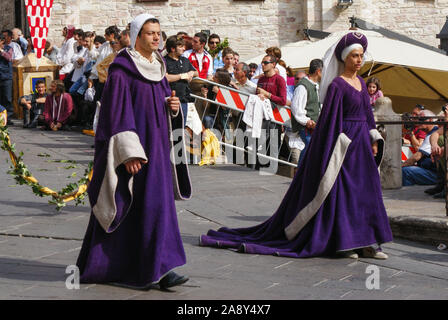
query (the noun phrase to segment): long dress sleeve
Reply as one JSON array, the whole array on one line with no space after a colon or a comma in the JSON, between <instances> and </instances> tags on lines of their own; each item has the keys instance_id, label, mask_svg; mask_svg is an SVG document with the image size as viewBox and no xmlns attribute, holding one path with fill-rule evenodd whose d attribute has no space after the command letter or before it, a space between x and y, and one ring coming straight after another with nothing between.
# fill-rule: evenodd
<instances>
[{"instance_id":1,"label":"long dress sleeve","mask_svg":"<svg viewBox=\"0 0 448 320\"><path fill-rule=\"evenodd\" d=\"M113 93L102 97L99 118L95 139L94 178L102 181L89 189L89 197L93 212L100 224L107 233L112 232L119 226L126 216L133 199L132 189L133 177L124 170L122 164L133 158L138 158L148 161L147 156L138 136L135 123L133 103L129 86L129 79L125 79L125 74L119 71L110 73L103 92ZM121 201L117 202L118 197Z\"/></svg>"}]
</instances>

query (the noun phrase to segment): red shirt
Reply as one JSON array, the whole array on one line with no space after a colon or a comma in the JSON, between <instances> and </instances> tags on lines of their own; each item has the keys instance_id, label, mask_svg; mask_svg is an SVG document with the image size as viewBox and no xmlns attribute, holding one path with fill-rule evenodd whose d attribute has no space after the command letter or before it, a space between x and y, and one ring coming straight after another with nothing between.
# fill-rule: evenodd
<instances>
[{"instance_id":1,"label":"red shirt","mask_svg":"<svg viewBox=\"0 0 448 320\"><path fill-rule=\"evenodd\" d=\"M263 89L272 94L270 100L276 104L281 106L285 106L287 101L287 93L285 80L278 74L273 75L275 76L269 77L263 76L259 79L258 83L258 87Z\"/></svg>"},{"instance_id":2,"label":"red shirt","mask_svg":"<svg viewBox=\"0 0 448 320\"><path fill-rule=\"evenodd\" d=\"M422 130L419 128L415 128L413 131L414 134L417 139L417 140L424 139L426 139L425 138L427 134L424 130ZM410 134L406 134L404 138L408 140L411 140L411 136Z\"/></svg>"}]
</instances>

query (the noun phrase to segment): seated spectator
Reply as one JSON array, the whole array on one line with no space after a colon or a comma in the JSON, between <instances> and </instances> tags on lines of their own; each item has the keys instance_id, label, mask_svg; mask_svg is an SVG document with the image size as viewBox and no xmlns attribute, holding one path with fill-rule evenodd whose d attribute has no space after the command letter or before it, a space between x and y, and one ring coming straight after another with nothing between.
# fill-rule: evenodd
<instances>
[{"instance_id":1,"label":"seated spectator","mask_svg":"<svg viewBox=\"0 0 448 320\"><path fill-rule=\"evenodd\" d=\"M403 186L418 185L430 185L438 183L437 182L436 164L431 160L431 151L430 136L438 130L438 127L432 123L434 119L429 119L424 117L433 117L434 113L429 110L423 110L420 115L424 121L429 123L421 125L421 129L425 131L427 134L422 144L416 153L402 164L402 180Z\"/></svg>"},{"instance_id":2,"label":"seated spectator","mask_svg":"<svg viewBox=\"0 0 448 320\"><path fill-rule=\"evenodd\" d=\"M433 133L430 138L431 150L431 156L437 167L437 184L432 188L424 190L426 194L433 195L437 199L446 197L445 182L446 184L446 163L444 157L445 148L444 137L443 133L444 129L443 126L440 126L437 132ZM448 103L442 107L442 111L440 115L444 121L448 121Z\"/></svg>"},{"instance_id":3,"label":"seated spectator","mask_svg":"<svg viewBox=\"0 0 448 320\"><path fill-rule=\"evenodd\" d=\"M425 130L421 130L421 125L412 125L406 126L407 125L403 126L403 130L404 128L403 137L403 144L409 144L413 147L417 149L421 146L427 134ZM425 107L419 104L417 104L412 111L411 116L407 119L416 121L417 119L425 109Z\"/></svg>"},{"instance_id":4,"label":"seated spectator","mask_svg":"<svg viewBox=\"0 0 448 320\"><path fill-rule=\"evenodd\" d=\"M35 128L39 125L43 125L43 113L47 96L45 82L44 80L38 80L35 86L36 92L29 95L25 95L19 99L19 104L23 109L23 128Z\"/></svg>"},{"instance_id":5,"label":"seated spectator","mask_svg":"<svg viewBox=\"0 0 448 320\"><path fill-rule=\"evenodd\" d=\"M64 83L60 80L55 80L51 83L50 90L50 94L46 98L44 112L43 112L45 124L42 129L57 131L59 130L68 129L67 124L68 121L73 109L73 102L69 93L65 93L65 88Z\"/></svg>"},{"instance_id":6,"label":"seated spectator","mask_svg":"<svg viewBox=\"0 0 448 320\"><path fill-rule=\"evenodd\" d=\"M368 79L366 84L370 98L370 104L372 108L373 109L374 109L376 100L379 98L384 96L382 91L381 90L381 84L379 79L374 77Z\"/></svg>"},{"instance_id":7,"label":"seated spectator","mask_svg":"<svg viewBox=\"0 0 448 320\"><path fill-rule=\"evenodd\" d=\"M45 49L44 56L49 59L55 63L57 63L57 58L59 51L59 49L53 45L50 41L47 40L45 45Z\"/></svg>"}]
</instances>

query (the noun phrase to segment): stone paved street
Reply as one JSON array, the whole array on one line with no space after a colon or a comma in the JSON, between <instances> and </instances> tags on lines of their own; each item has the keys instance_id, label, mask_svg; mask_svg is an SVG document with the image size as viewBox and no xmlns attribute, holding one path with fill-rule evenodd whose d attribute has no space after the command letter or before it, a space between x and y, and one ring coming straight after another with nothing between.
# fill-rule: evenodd
<instances>
[{"instance_id":1,"label":"stone paved street","mask_svg":"<svg viewBox=\"0 0 448 320\"><path fill-rule=\"evenodd\" d=\"M190 276L190 281L169 291L158 290L138 291L105 285L81 285L80 290L67 290L65 283L67 277L66 268L76 262L90 213L87 205L75 207L72 202L59 213L47 202L48 198L37 198L27 186L18 186L7 172L7 153L0 150L0 264L0 299L79 299L84 300L107 299L165 299L180 300L203 299L271 299L448 299L448 250L437 250L435 244L425 244L396 238L393 243L383 245L390 258L385 261L366 259L354 260L329 258L290 259L271 256L247 255L228 250L198 247L198 236L221 226L238 227L250 226L262 222L274 212L290 183L290 178L279 176L262 176L255 172L236 165L223 165L208 167L190 166L194 192L192 201L177 202L179 223L187 257L187 264L177 270ZM42 185L58 190L77 178L66 178L74 172L82 174L93 155L93 138L76 132L58 133L28 130L15 126L10 131L17 150L25 153L25 162ZM444 202L426 198L421 187L384 191L385 203L391 216L423 216L446 221ZM380 274L380 289L366 289L367 269L371 265L379 266ZM68 168L68 163L48 162L52 160L75 160L78 168Z\"/></svg>"}]
</instances>

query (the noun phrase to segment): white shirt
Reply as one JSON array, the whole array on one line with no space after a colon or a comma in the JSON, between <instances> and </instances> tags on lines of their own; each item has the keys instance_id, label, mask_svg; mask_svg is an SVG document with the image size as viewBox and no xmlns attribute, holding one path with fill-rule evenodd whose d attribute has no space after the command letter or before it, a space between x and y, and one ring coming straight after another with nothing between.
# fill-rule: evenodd
<instances>
[{"instance_id":1,"label":"white shirt","mask_svg":"<svg viewBox=\"0 0 448 320\"><path fill-rule=\"evenodd\" d=\"M92 50L88 50L88 48L83 47L83 48L77 55L76 53L72 59L76 60L73 62L75 69L72 79L72 82L76 82L79 78L81 78L86 71L86 68L90 61L95 60L95 57L98 56L98 52L94 46ZM84 58L84 63L81 65L78 64L77 61L80 58Z\"/></svg>"},{"instance_id":2,"label":"white shirt","mask_svg":"<svg viewBox=\"0 0 448 320\"><path fill-rule=\"evenodd\" d=\"M12 59L15 60L19 60L23 58L23 54L20 45L18 43L11 41L12 42L8 45L11 46L13 49L13 55Z\"/></svg>"},{"instance_id":3,"label":"white shirt","mask_svg":"<svg viewBox=\"0 0 448 320\"><path fill-rule=\"evenodd\" d=\"M306 116L306 109L305 109L307 102L307 91L304 85L298 85L295 90L291 103L291 110L292 114L299 124L306 126L306 124L310 118ZM317 92L318 97L319 95L319 84L311 80L307 76L307 78L312 84L316 86Z\"/></svg>"},{"instance_id":4,"label":"white shirt","mask_svg":"<svg viewBox=\"0 0 448 320\"><path fill-rule=\"evenodd\" d=\"M107 41L102 44L98 49L99 52L97 57L96 58L96 62L94 66L92 67L91 74L89 77L91 79L98 79L98 75L97 66L100 63L108 56L112 53L113 53L113 48L111 47L109 42Z\"/></svg>"},{"instance_id":5,"label":"white shirt","mask_svg":"<svg viewBox=\"0 0 448 320\"><path fill-rule=\"evenodd\" d=\"M64 41L61 48L58 53L57 57L56 58L57 64L58 64L63 67L62 68L59 72L61 74L65 74L70 73L73 68L73 63L72 65L71 59L74 53L74 43L77 41L73 38L69 39Z\"/></svg>"},{"instance_id":6,"label":"white shirt","mask_svg":"<svg viewBox=\"0 0 448 320\"><path fill-rule=\"evenodd\" d=\"M430 137L436 130L435 131L433 127L433 131L434 130L431 134L427 134L422 144L419 149L419 151L423 151L429 154L431 154L431 150Z\"/></svg>"},{"instance_id":7,"label":"white shirt","mask_svg":"<svg viewBox=\"0 0 448 320\"><path fill-rule=\"evenodd\" d=\"M237 81L236 85L240 91L245 92L249 94L256 94L257 85L249 80L247 79L246 83L242 84L241 84L238 82Z\"/></svg>"},{"instance_id":8,"label":"white shirt","mask_svg":"<svg viewBox=\"0 0 448 320\"><path fill-rule=\"evenodd\" d=\"M71 60L73 64L74 68L74 72L71 80L72 82L76 82L83 74L83 66L86 62L85 61L83 65L79 65L77 61L79 58L83 58L87 60L88 53L89 51L84 47L82 47L80 51L79 51L73 55Z\"/></svg>"},{"instance_id":9,"label":"white shirt","mask_svg":"<svg viewBox=\"0 0 448 320\"><path fill-rule=\"evenodd\" d=\"M305 109L307 102L307 92L306 88L302 85L298 85L294 92L293 98L291 102L291 114L300 125L306 126L306 123L311 119L306 116L306 109ZM288 131L289 143L289 148L296 148L300 150L304 150L305 144L302 140L299 134L296 132ZM312 84L316 85L317 94L319 97L319 84L311 80L307 76L307 78ZM320 112L321 107L319 107Z\"/></svg>"},{"instance_id":10,"label":"white shirt","mask_svg":"<svg viewBox=\"0 0 448 320\"><path fill-rule=\"evenodd\" d=\"M204 50L202 53L195 52L197 60L198 60L199 69L198 72L202 71L203 63L203 58L205 54L209 59L210 61L209 69L208 67L207 74L208 76L212 76L214 71L213 62L214 60L208 52ZM193 52L193 50L191 49L185 51L182 56L183 56L188 59Z\"/></svg>"}]
</instances>

